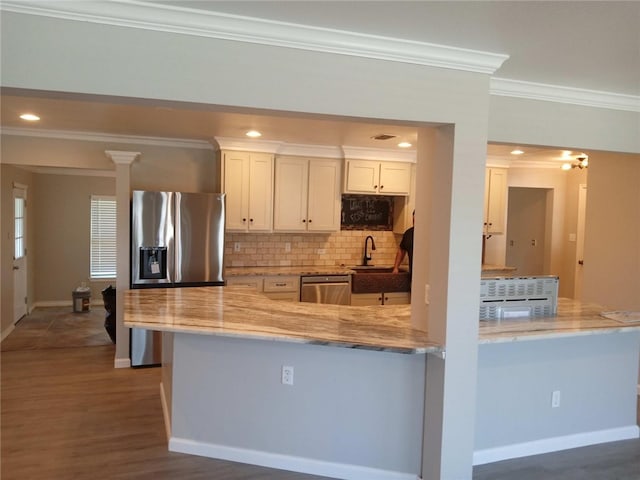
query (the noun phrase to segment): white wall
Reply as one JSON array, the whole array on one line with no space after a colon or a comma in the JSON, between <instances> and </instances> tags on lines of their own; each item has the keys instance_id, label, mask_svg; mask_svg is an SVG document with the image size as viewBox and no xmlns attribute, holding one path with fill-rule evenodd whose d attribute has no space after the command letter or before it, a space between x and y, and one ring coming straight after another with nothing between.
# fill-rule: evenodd
<instances>
[{"instance_id":1,"label":"white wall","mask_svg":"<svg viewBox=\"0 0 640 480\"><path fill-rule=\"evenodd\" d=\"M478 406L476 421L476 463L486 463L516 456L523 456L596 443L638 437L636 383L638 372L638 344L640 336L637 332L620 333L481 345L479 351ZM552 391L560 391L560 407L551 408Z\"/></svg>"},{"instance_id":2,"label":"white wall","mask_svg":"<svg viewBox=\"0 0 640 480\"><path fill-rule=\"evenodd\" d=\"M489 140L493 142L513 143L520 146L529 145L549 146L573 150L598 150L620 152L640 153L640 112L613 110L558 103L492 95L490 99Z\"/></svg>"},{"instance_id":3,"label":"white wall","mask_svg":"<svg viewBox=\"0 0 640 480\"><path fill-rule=\"evenodd\" d=\"M587 193L586 224L584 262L583 299L605 305L612 309L640 310L640 155L613 154L601 152L591 155L589 161L589 179Z\"/></svg>"},{"instance_id":4,"label":"white wall","mask_svg":"<svg viewBox=\"0 0 640 480\"><path fill-rule=\"evenodd\" d=\"M428 315L430 327L447 336L447 361L438 363L427 379L430 391L440 398L440 411L433 412L434 425L427 425L427 436L439 439L426 444L424 477L465 478L470 477L475 399L477 331L477 302L479 291L483 183L488 121L491 140L557 145L564 144L637 151L637 118L625 113L563 106L551 108L546 102L516 101L523 109L512 109L513 102L492 98L489 110L489 80L487 75L376 60L188 36L9 13L2 12L2 83L6 87L176 101L391 120L443 125L433 137L419 141L417 173L416 236L427 248L416 251L415 302L421 321ZM429 281L432 287L431 306L425 307L423 285ZM116 356L128 358L128 351L119 343ZM548 114L554 110L561 113L550 122ZM25 31L39 32L33 36L24 36Z\"/></svg>"},{"instance_id":5,"label":"white wall","mask_svg":"<svg viewBox=\"0 0 640 480\"><path fill-rule=\"evenodd\" d=\"M421 465L422 417L424 412L425 356L257 340L185 334L174 334L172 436L169 447L177 451L201 452L215 457L248 462L263 462L272 467L312 472L342 478L349 472L361 473L356 478L417 478ZM294 366L294 386L281 385L282 365Z\"/></svg>"}]
</instances>

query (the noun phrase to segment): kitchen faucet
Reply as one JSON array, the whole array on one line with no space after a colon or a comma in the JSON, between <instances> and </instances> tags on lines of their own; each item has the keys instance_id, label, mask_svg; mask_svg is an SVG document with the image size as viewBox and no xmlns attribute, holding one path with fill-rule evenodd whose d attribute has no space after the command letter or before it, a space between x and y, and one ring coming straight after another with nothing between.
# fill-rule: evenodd
<instances>
[{"instance_id":1,"label":"kitchen faucet","mask_svg":"<svg viewBox=\"0 0 640 480\"><path fill-rule=\"evenodd\" d=\"M374 251L376 250L374 239L371 235L370 235L366 237L364 247L363 266L367 266L368 261L372 258L370 254L368 256L367 251L367 247L369 239L371 240L371 250Z\"/></svg>"}]
</instances>

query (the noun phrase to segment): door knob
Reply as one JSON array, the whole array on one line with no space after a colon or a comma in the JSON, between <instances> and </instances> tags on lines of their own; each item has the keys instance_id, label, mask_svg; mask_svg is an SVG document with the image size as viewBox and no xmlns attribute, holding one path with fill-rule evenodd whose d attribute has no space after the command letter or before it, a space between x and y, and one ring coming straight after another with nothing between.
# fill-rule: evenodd
<instances>
[{"instance_id":1,"label":"door knob","mask_svg":"<svg viewBox=\"0 0 640 480\"><path fill-rule=\"evenodd\" d=\"M13 266L13 270L19 270L19 267L17 266Z\"/></svg>"},{"instance_id":2,"label":"door knob","mask_svg":"<svg viewBox=\"0 0 640 480\"><path fill-rule=\"evenodd\" d=\"M580 265L584 265L584 261L583 260L579 260L578 263Z\"/></svg>"}]
</instances>

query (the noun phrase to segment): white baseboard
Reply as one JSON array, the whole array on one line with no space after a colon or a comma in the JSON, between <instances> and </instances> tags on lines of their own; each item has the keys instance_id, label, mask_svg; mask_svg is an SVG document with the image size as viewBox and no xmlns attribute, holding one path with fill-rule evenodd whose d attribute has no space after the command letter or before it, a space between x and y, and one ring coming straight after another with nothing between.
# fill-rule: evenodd
<instances>
[{"instance_id":1,"label":"white baseboard","mask_svg":"<svg viewBox=\"0 0 640 480\"><path fill-rule=\"evenodd\" d=\"M11 325L1 332L0 338L0 342L4 341L4 339L8 337L11 332L15 329L15 324L11 324Z\"/></svg>"},{"instance_id":2,"label":"white baseboard","mask_svg":"<svg viewBox=\"0 0 640 480\"><path fill-rule=\"evenodd\" d=\"M623 427L551 438L487 449L475 451L473 457L473 465L480 465L510 459L576 448L603 443L631 439L637 439L640 435L640 428L636 425Z\"/></svg>"},{"instance_id":3,"label":"white baseboard","mask_svg":"<svg viewBox=\"0 0 640 480\"><path fill-rule=\"evenodd\" d=\"M171 417L167 400L163 383L161 381L160 386L160 395L164 421L167 440L169 442L171 438Z\"/></svg>"},{"instance_id":4,"label":"white baseboard","mask_svg":"<svg viewBox=\"0 0 640 480\"><path fill-rule=\"evenodd\" d=\"M30 310L30 314L35 308L42 307L73 307L73 300L59 300L57 301L38 301L33 304ZM100 306L104 306L104 301L99 299L94 300L92 299L89 305L97 307Z\"/></svg>"},{"instance_id":5,"label":"white baseboard","mask_svg":"<svg viewBox=\"0 0 640 480\"><path fill-rule=\"evenodd\" d=\"M362 466L323 461L266 452L206 443L180 438L172 437L169 441L169 447L170 451L226 460L272 468L349 480L420 480L418 474L390 471Z\"/></svg>"},{"instance_id":6,"label":"white baseboard","mask_svg":"<svg viewBox=\"0 0 640 480\"><path fill-rule=\"evenodd\" d=\"M114 368L130 368L131 366L131 362L130 358L115 358L114 364Z\"/></svg>"}]
</instances>

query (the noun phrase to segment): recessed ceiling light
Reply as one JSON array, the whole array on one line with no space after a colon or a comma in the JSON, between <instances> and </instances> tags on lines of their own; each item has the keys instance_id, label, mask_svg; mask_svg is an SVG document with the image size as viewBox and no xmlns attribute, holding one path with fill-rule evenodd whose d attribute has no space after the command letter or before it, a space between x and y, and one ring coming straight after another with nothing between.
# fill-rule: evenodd
<instances>
[{"instance_id":1,"label":"recessed ceiling light","mask_svg":"<svg viewBox=\"0 0 640 480\"><path fill-rule=\"evenodd\" d=\"M246 136L253 138L261 137L262 134L258 131L254 130L249 130L251 131L246 132Z\"/></svg>"},{"instance_id":2,"label":"recessed ceiling light","mask_svg":"<svg viewBox=\"0 0 640 480\"><path fill-rule=\"evenodd\" d=\"M571 170L572 167L570 163L564 163L561 168L563 169L561 170Z\"/></svg>"},{"instance_id":3,"label":"recessed ceiling light","mask_svg":"<svg viewBox=\"0 0 640 480\"><path fill-rule=\"evenodd\" d=\"M40 120L40 117L34 114L30 113L26 113L21 115L20 114L20 118L27 121L36 121Z\"/></svg>"},{"instance_id":4,"label":"recessed ceiling light","mask_svg":"<svg viewBox=\"0 0 640 480\"><path fill-rule=\"evenodd\" d=\"M519 149L516 149L510 152L513 155L521 155L525 153L523 150Z\"/></svg>"},{"instance_id":5,"label":"recessed ceiling light","mask_svg":"<svg viewBox=\"0 0 640 480\"><path fill-rule=\"evenodd\" d=\"M398 145L398 147L403 148L408 148L412 146L412 144L408 142L400 142Z\"/></svg>"}]
</instances>

